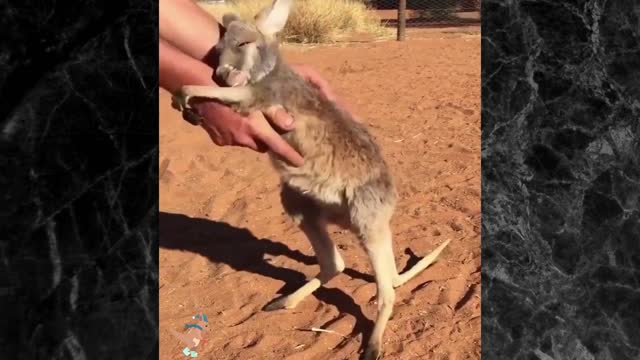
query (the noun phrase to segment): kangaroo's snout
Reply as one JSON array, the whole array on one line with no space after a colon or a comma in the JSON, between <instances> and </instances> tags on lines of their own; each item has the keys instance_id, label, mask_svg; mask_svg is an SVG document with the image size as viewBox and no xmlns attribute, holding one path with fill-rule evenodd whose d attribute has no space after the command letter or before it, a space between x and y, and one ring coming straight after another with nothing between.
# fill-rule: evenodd
<instances>
[{"instance_id":1,"label":"kangaroo's snout","mask_svg":"<svg viewBox=\"0 0 640 360\"><path fill-rule=\"evenodd\" d=\"M251 79L251 75L249 71L236 68L229 64L221 64L216 70L216 76L225 82L229 86L234 87L247 85Z\"/></svg>"}]
</instances>

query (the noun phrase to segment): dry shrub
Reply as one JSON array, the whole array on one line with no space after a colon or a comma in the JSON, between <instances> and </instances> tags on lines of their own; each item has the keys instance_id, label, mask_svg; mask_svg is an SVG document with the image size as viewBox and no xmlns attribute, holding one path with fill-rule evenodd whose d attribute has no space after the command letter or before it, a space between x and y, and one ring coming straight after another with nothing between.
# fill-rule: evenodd
<instances>
[{"instance_id":1,"label":"dry shrub","mask_svg":"<svg viewBox=\"0 0 640 360\"><path fill-rule=\"evenodd\" d=\"M335 41L342 36L354 33L364 33L379 36L387 35L388 31L380 22L380 18L361 1L353 0L296 0L294 4L286 26L283 32L284 41L303 43L323 43ZM220 20L224 13L231 12L236 13L245 20L252 20L254 15L263 8L272 3L272 0L234 0L221 5L200 3L200 5Z\"/></svg>"}]
</instances>

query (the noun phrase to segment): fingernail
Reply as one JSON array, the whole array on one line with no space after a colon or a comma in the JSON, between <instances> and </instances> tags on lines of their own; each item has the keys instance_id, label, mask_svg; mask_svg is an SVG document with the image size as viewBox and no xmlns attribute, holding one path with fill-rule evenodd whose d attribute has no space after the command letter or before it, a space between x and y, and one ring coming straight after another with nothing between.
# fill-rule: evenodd
<instances>
[{"instance_id":1,"label":"fingernail","mask_svg":"<svg viewBox=\"0 0 640 360\"><path fill-rule=\"evenodd\" d=\"M286 126L289 127L293 127L294 123L294 120L292 116L288 115L287 116Z\"/></svg>"},{"instance_id":2,"label":"fingernail","mask_svg":"<svg viewBox=\"0 0 640 360\"><path fill-rule=\"evenodd\" d=\"M276 116L280 114L283 120L284 120L283 125L285 127L289 128L293 127L294 123L294 119L293 118L285 109L281 108L280 108L276 110Z\"/></svg>"}]
</instances>

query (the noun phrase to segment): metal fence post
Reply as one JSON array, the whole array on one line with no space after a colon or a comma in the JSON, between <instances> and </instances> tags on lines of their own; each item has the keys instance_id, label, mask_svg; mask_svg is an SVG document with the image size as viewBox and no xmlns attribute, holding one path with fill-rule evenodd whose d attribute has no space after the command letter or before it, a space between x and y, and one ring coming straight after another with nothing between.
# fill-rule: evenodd
<instances>
[{"instance_id":1,"label":"metal fence post","mask_svg":"<svg viewBox=\"0 0 640 360\"><path fill-rule=\"evenodd\" d=\"M399 0L398 3L398 11L397 18L398 16L397 29L397 40L400 41L404 41L405 39L406 21L406 0Z\"/></svg>"}]
</instances>

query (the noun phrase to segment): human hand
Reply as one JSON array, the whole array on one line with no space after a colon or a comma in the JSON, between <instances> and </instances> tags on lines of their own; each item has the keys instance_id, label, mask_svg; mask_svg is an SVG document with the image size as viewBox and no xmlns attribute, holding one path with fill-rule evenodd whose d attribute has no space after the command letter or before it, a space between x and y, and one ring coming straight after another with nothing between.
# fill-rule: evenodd
<instances>
[{"instance_id":1,"label":"human hand","mask_svg":"<svg viewBox=\"0 0 640 360\"><path fill-rule=\"evenodd\" d=\"M220 146L239 146L246 147L259 152L270 150L294 166L301 166L304 162L302 156L291 147L280 135L277 131L284 132L293 130L293 120L282 107L275 106L263 112L256 111L245 117L237 113L230 108L216 102L208 101L193 103L193 107L201 117L201 125L207 132L214 143ZM189 113L183 111L183 116L187 120Z\"/></svg>"},{"instance_id":2,"label":"human hand","mask_svg":"<svg viewBox=\"0 0 640 360\"><path fill-rule=\"evenodd\" d=\"M331 89L327 81L313 68L307 65L299 64L291 65L291 67L298 75L318 88L324 96L331 100L337 99L335 95Z\"/></svg>"},{"instance_id":3,"label":"human hand","mask_svg":"<svg viewBox=\"0 0 640 360\"><path fill-rule=\"evenodd\" d=\"M351 113L350 107L335 94L331 88L328 82L324 79L320 73L311 67L307 65L298 64L296 65L291 65L291 68L303 78L319 89L320 92L328 99L333 102L344 110ZM359 121L355 117L354 115L354 120Z\"/></svg>"},{"instance_id":4,"label":"human hand","mask_svg":"<svg viewBox=\"0 0 640 360\"><path fill-rule=\"evenodd\" d=\"M301 155L288 144L279 134L293 130L295 125L294 120L281 106L275 106L263 112L255 112L246 117L239 114L219 103L210 101L201 101L191 105L201 118L198 122L206 130L213 142L220 146L240 146L249 148L259 152L272 151L293 166L301 166L304 161ZM340 101L327 82L317 71L306 65L293 65L292 68L302 77L318 88L325 97L334 102L348 112L347 106ZM190 122L195 123L189 117L194 115L188 112L183 112L183 117Z\"/></svg>"}]
</instances>

